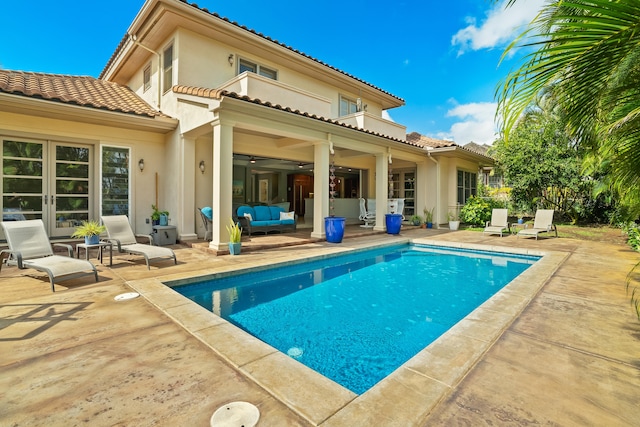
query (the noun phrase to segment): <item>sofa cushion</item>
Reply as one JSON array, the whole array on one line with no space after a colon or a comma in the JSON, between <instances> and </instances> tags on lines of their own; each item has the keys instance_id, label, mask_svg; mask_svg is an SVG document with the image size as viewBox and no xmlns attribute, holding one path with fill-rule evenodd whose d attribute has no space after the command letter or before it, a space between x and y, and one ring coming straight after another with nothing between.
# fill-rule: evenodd
<instances>
[{"instance_id":1,"label":"sofa cushion","mask_svg":"<svg viewBox=\"0 0 640 427\"><path fill-rule=\"evenodd\" d=\"M278 226L282 223L280 221L270 220L264 220L262 221L256 220L252 221L251 222L251 226L254 227L276 226Z\"/></svg>"},{"instance_id":2,"label":"sofa cushion","mask_svg":"<svg viewBox=\"0 0 640 427\"><path fill-rule=\"evenodd\" d=\"M240 217L244 217L246 213L250 214L252 218L256 219L256 215L254 210L251 206L243 205L237 208L237 216Z\"/></svg>"},{"instance_id":3,"label":"sofa cushion","mask_svg":"<svg viewBox=\"0 0 640 427\"><path fill-rule=\"evenodd\" d=\"M282 225L291 225L295 224L295 220L293 219L283 219L279 221L278 222Z\"/></svg>"},{"instance_id":4,"label":"sofa cushion","mask_svg":"<svg viewBox=\"0 0 640 427\"><path fill-rule=\"evenodd\" d=\"M284 209L278 206L269 206L271 220L280 220L280 213L285 211L284 210Z\"/></svg>"},{"instance_id":5,"label":"sofa cushion","mask_svg":"<svg viewBox=\"0 0 640 427\"><path fill-rule=\"evenodd\" d=\"M208 206L201 208L201 212L210 220L214 219L212 217L213 213L212 212L212 208Z\"/></svg>"},{"instance_id":6,"label":"sofa cushion","mask_svg":"<svg viewBox=\"0 0 640 427\"><path fill-rule=\"evenodd\" d=\"M279 220L294 220L295 218L295 212L291 211L293 212L280 212Z\"/></svg>"},{"instance_id":7,"label":"sofa cushion","mask_svg":"<svg viewBox=\"0 0 640 427\"><path fill-rule=\"evenodd\" d=\"M254 207L255 215L253 217L255 221L268 221L272 219L270 210L268 206L256 206Z\"/></svg>"}]
</instances>

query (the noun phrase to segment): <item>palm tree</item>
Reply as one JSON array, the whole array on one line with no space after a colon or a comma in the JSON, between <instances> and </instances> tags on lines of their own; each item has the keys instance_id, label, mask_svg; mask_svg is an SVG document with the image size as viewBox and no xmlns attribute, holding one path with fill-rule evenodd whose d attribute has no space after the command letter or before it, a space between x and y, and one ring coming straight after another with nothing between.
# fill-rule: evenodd
<instances>
[{"instance_id":1,"label":"palm tree","mask_svg":"<svg viewBox=\"0 0 640 427\"><path fill-rule=\"evenodd\" d=\"M503 136L507 141L510 132L524 112L546 91L550 91L563 111L569 131L582 147L591 149L592 159L605 160L610 188L618 193L632 216L640 213L640 2L619 0L572 0L568 1L551 1L546 4L525 32L505 50L503 58L519 48L534 48L532 52L525 55L523 66L509 74L496 90ZM508 0L509 6L516 0Z\"/></svg>"}]
</instances>

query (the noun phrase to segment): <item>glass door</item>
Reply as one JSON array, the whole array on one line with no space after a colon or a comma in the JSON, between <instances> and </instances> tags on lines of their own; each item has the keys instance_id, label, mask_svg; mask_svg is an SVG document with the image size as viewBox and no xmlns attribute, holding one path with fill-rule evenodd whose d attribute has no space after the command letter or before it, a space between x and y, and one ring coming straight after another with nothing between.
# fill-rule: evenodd
<instances>
[{"instance_id":1,"label":"glass door","mask_svg":"<svg viewBox=\"0 0 640 427\"><path fill-rule=\"evenodd\" d=\"M90 163L91 147L87 146L56 143L51 143L52 170L50 182L49 201L49 229L50 236L69 236L81 222L89 219L90 195Z\"/></svg>"},{"instance_id":2,"label":"glass door","mask_svg":"<svg viewBox=\"0 0 640 427\"><path fill-rule=\"evenodd\" d=\"M76 225L89 218L90 196L90 169L91 147L82 145L8 139L2 139L2 195L1 204L3 221L13 221L33 219L42 219L50 236L68 236L72 234Z\"/></svg>"},{"instance_id":3,"label":"glass door","mask_svg":"<svg viewBox=\"0 0 640 427\"><path fill-rule=\"evenodd\" d=\"M47 198L44 177L46 173L46 164L44 160L45 145L40 142L19 141L2 139L2 221L15 221L33 219L42 219L44 212L44 203Z\"/></svg>"}]
</instances>

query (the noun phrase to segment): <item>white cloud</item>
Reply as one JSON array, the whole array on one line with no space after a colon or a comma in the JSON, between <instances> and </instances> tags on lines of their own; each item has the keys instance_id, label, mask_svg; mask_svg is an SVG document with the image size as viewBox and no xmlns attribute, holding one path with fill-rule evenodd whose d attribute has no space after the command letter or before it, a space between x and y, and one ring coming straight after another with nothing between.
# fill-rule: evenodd
<instances>
[{"instance_id":1,"label":"white cloud","mask_svg":"<svg viewBox=\"0 0 640 427\"><path fill-rule=\"evenodd\" d=\"M546 0L524 0L515 2L513 6L505 8L504 2L500 2L487 12L484 20L479 26L476 17L467 17L468 26L458 31L452 38L452 46L459 46L458 55L470 50L490 49L499 46L504 46L523 30L525 26L532 21L543 6Z\"/></svg>"},{"instance_id":2,"label":"white cloud","mask_svg":"<svg viewBox=\"0 0 640 427\"><path fill-rule=\"evenodd\" d=\"M451 126L448 132L440 132L437 137L443 139L452 140L460 145L464 145L472 141L479 144L487 144L491 145L497 137L496 125L494 121L497 104L488 102L481 102L457 105L446 113L447 117L454 117L461 120Z\"/></svg>"}]
</instances>

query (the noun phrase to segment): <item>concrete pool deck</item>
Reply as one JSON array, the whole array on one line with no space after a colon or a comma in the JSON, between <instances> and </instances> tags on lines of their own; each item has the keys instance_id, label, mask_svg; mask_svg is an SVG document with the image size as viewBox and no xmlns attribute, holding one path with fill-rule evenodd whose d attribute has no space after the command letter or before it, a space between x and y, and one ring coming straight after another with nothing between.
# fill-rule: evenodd
<instances>
[{"instance_id":1,"label":"concrete pool deck","mask_svg":"<svg viewBox=\"0 0 640 427\"><path fill-rule=\"evenodd\" d=\"M254 250L238 256L213 256L201 250L175 246L179 264L159 263L149 270L138 257L116 256L112 267L99 265L100 283L79 279L55 286L58 292L52 293L44 276L38 272L4 267L0 275L0 419L3 425L207 425L214 410L231 401L250 401L261 410L258 426L437 425L510 425L533 424L578 425L635 425L640 415L640 324L632 313L625 291L625 276L640 256L625 246L565 239L522 239L484 235L478 232L407 229L399 237L370 233L343 240L341 245L313 242L298 246L260 249L275 242L291 243L288 235L253 238ZM408 238L425 239L445 245L478 245L548 253L547 265L510 284L511 288L446 334L456 337L436 342L365 394L357 396L199 308L157 283L339 252ZM143 297L117 303L114 296L137 289Z\"/></svg>"}]
</instances>

